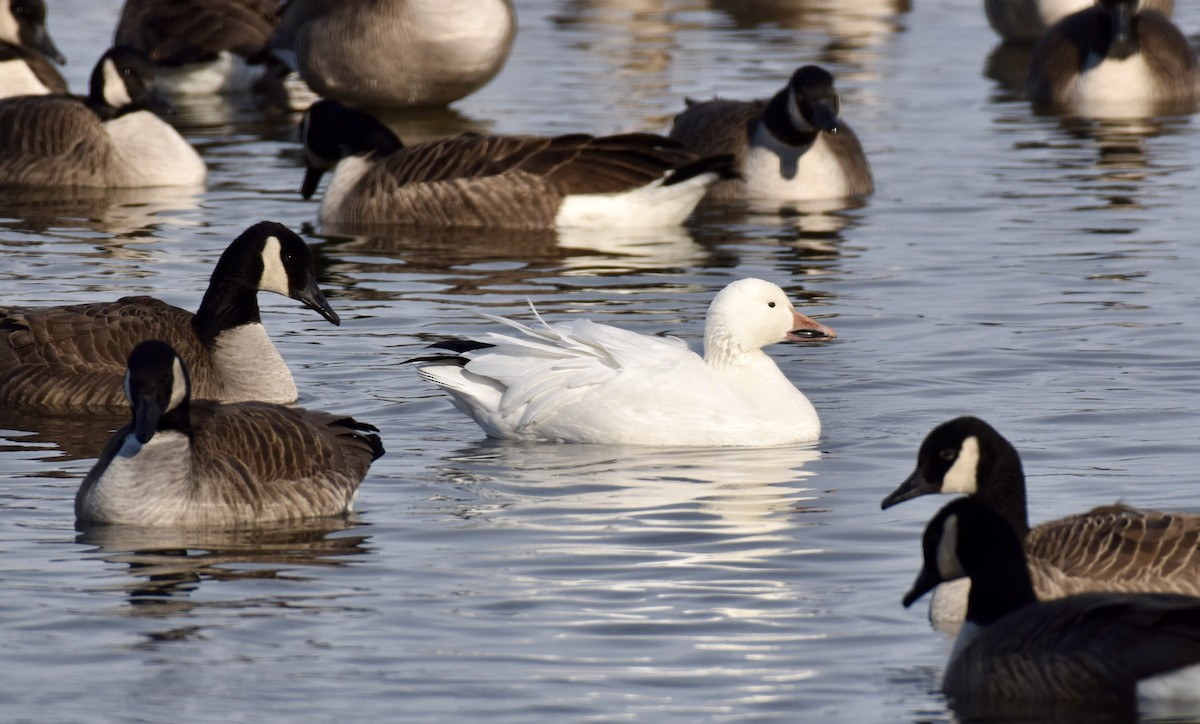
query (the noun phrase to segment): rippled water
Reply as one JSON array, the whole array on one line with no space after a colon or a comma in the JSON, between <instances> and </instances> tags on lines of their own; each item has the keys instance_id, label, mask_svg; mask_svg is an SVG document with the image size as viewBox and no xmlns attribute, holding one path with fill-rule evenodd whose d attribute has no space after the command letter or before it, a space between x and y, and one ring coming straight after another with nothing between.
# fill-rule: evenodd
<instances>
[{"instance_id":1,"label":"rippled water","mask_svg":"<svg viewBox=\"0 0 1200 724\"><path fill-rule=\"evenodd\" d=\"M304 405L350 413L381 427L388 450L363 485L355 520L226 536L125 529L76 535L71 502L80 479L116 420L33 420L0 412L0 652L0 703L5 721L446 721L488 716L497 721L948 720L936 683L948 640L899 602L919 567L918 533L942 500L920 500L880 513L877 502L909 473L918 443L934 424L962 412L989 418L1024 451L1036 521L1117 499L1168 509L1200 509L1195 477L1200 381L1194 354L1200 245L1194 230L1200 137L1192 118L1088 125L1035 116L1013 91L1023 58L997 49L979 3L936 0L637 2L518 0L520 30L513 57L496 82L447 111L392 119L409 139L469 130L536 132L664 130L684 95L769 96L798 64L819 61L837 75L844 111L872 158L879 192L861 208L707 208L683 230L627 236L439 232L389 237L337 236L315 227L316 202L302 202L294 117L268 117L240 98L189 103L177 120L211 165L207 189L121 193L82 200L7 194L0 202L0 302L26 305L101 300L145 292L194 309L216 256L247 224L268 217L302 230L319 251L323 282L344 323L336 329L289 300L263 297L265 322L296 376ZM827 431L817 448L693 451L492 443L402 363L433 339L485 330L475 311L522 315L530 298L550 320L582 315L646 332L699 338L708 299L729 280L753 274L776 281L842 336L827 346L777 346L771 353L819 408ZM51 32L70 59L67 78L80 89L115 20L119 0L51 1ZM1175 19L1187 32L1200 32L1200 9L1182 2Z\"/></svg>"}]
</instances>

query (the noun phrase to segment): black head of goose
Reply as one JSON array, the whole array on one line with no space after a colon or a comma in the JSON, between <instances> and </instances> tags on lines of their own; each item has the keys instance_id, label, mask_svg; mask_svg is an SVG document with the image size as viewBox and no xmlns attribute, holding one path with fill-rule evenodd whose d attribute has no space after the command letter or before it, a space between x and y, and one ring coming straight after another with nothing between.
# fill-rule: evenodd
<instances>
[{"instance_id":1,"label":"black head of goose","mask_svg":"<svg viewBox=\"0 0 1200 724\"><path fill-rule=\"evenodd\" d=\"M1090 116L1144 116L1167 112L1191 110L1200 99L1200 62L1184 35L1165 15L1140 5L1139 0L1095 0L1094 6L1069 15L1053 25L1033 48L1026 91L1034 104L1054 110L1064 110Z\"/></svg>"},{"instance_id":2,"label":"black head of goose","mask_svg":"<svg viewBox=\"0 0 1200 724\"><path fill-rule=\"evenodd\" d=\"M873 192L873 180L868 161L857 137L840 116L840 102L831 73L810 64L795 71L786 86L769 99L749 102L718 99L702 102L687 100L687 108L676 117L669 135L700 155L734 154L740 176L718 184L711 189L710 196L720 199L756 198L800 201L865 195Z\"/></svg>"},{"instance_id":3,"label":"black head of goose","mask_svg":"<svg viewBox=\"0 0 1200 724\"><path fill-rule=\"evenodd\" d=\"M67 83L52 63L63 64L67 61L53 42L46 27L46 7L43 0L0 0L0 98L23 95L64 94L68 92Z\"/></svg>"},{"instance_id":4,"label":"black head of goose","mask_svg":"<svg viewBox=\"0 0 1200 724\"><path fill-rule=\"evenodd\" d=\"M24 96L0 100L0 185L67 187L78 186L95 187L192 186L203 183L207 172L204 162L183 137L154 113L171 111L171 107L154 85L153 67L141 52L121 45L105 51L92 71L87 98L67 96Z\"/></svg>"},{"instance_id":5,"label":"black head of goose","mask_svg":"<svg viewBox=\"0 0 1200 724\"><path fill-rule=\"evenodd\" d=\"M515 38L516 18L512 0L288 0L283 6L278 30L272 42L273 51L319 95L359 107L380 108L444 106L472 93L490 81L503 67Z\"/></svg>"},{"instance_id":6,"label":"black head of goose","mask_svg":"<svg viewBox=\"0 0 1200 724\"><path fill-rule=\"evenodd\" d=\"M1158 512L1116 504L1040 524L1031 530L1028 519L1025 478L1020 457L1014 446L985 421L968 415L945 422L930 432L920 447L914 472L881 502L884 509L918 496L935 493L966 494L1000 514L1023 540L1030 563L1030 572L1039 597L1045 600L1083 591L1152 591L1200 594L1200 515ZM960 588L945 594L940 590L932 611L935 622L961 621L966 591Z\"/></svg>"},{"instance_id":7,"label":"black head of goose","mask_svg":"<svg viewBox=\"0 0 1200 724\"><path fill-rule=\"evenodd\" d=\"M924 566L902 603L907 607L938 584L967 576L972 581L966 617L944 675L943 688L960 714L984 713L994 717L1012 708L1018 711L1031 702L1134 708L1138 696L1154 696L1153 688L1169 692L1173 685L1162 676L1195 676L1188 668L1200 662L1200 598L1171 594L1088 593L1039 602L1035 595L1021 543L1012 527L995 511L973 498L960 498L946 505L929 523L923 537Z\"/></svg>"},{"instance_id":8,"label":"black head of goose","mask_svg":"<svg viewBox=\"0 0 1200 724\"><path fill-rule=\"evenodd\" d=\"M268 45L278 23L280 0L125 0L114 35L115 44L131 46L143 52L155 66L161 88L174 95L198 95L249 90L261 76L271 57Z\"/></svg>"},{"instance_id":9,"label":"black head of goose","mask_svg":"<svg viewBox=\"0 0 1200 724\"><path fill-rule=\"evenodd\" d=\"M143 339L155 338L168 341L186 360L197 396L225 401L256 400L291 403L298 395L290 372L262 326L257 299L258 291L270 291L297 299L335 325L341 323L317 285L312 254L302 239L281 224L266 221L253 225L229 245L216 264L198 311L194 314L151 297L126 297L113 302L42 308L0 308L0 401L10 406L46 412L119 409L125 405L121 384L127 351Z\"/></svg>"},{"instance_id":10,"label":"black head of goose","mask_svg":"<svg viewBox=\"0 0 1200 724\"><path fill-rule=\"evenodd\" d=\"M435 227L499 227L533 229L560 227L647 227L680 225L712 184L733 174L731 155L700 157L663 136L638 133L601 137L579 134L556 137L465 135L405 147L393 132L370 114L324 99L307 110L300 126L308 166L301 192L307 199L316 191L322 174L332 168L336 170L322 201L320 217L323 222L350 225L390 224Z\"/></svg>"},{"instance_id":11,"label":"black head of goose","mask_svg":"<svg viewBox=\"0 0 1200 724\"><path fill-rule=\"evenodd\" d=\"M170 346L158 339L140 342L129 356L123 385L132 410L132 421L116 432L78 490L75 503L77 525L126 524L149 526L226 526L344 514L350 510L371 462L384 453L376 428L343 416L260 402L226 403L192 399L186 365Z\"/></svg>"}]
</instances>

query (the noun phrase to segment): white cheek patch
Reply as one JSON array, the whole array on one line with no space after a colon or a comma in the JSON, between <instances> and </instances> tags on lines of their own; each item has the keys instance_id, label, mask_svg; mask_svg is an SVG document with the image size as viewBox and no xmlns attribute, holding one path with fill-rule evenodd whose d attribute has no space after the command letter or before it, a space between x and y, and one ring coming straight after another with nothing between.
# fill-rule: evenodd
<instances>
[{"instance_id":1,"label":"white cheek patch","mask_svg":"<svg viewBox=\"0 0 1200 724\"><path fill-rule=\"evenodd\" d=\"M111 59L106 59L102 64L103 87L104 100L110 107L119 109L131 104L132 100L121 74Z\"/></svg>"},{"instance_id":2,"label":"white cheek patch","mask_svg":"<svg viewBox=\"0 0 1200 724\"><path fill-rule=\"evenodd\" d=\"M10 0L0 0L0 2L3 6L0 10L0 41L16 44L20 44L19 31L19 26L12 12Z\"/></svg>"},{"instance_id":3,"label":"white cheek patch","mask_svg":"<svg viewBox=\"0 0 1200 724\"><path fill-rule=\"evenodd\" d=\"M281 243L277 237L271 236L266 240L262 254L263 269L258 288L264 291L271 291L285 296L289 295L289 285L288 276L281 257Z\"/></svg>"},{"instance_id":4,"label":"white cheek patch","mask_svg":"<svg viewBox=\"0 0 1200 724\"><path fill-rule=\"evenodd\" d=\"M939 574L944 581L950 581L960 578L965 575L957 555L958 531L958 520L957 515L949 515L944 522L941 536L937 553L937 562Z\"/></svg>"},{"instance_id":5,"label":"white cheek patch","mask_svg":"<svg viewBox=\"0 0 1200 724\"><path fill-rule=\"evenodd\" d=\"M177 356L174 360L172 373L173 379L171 398L167 410L174 410L186 400L188 396L188 388L186 375L180 359Z\"/></svg>"},{"instance_id":6,"label":"white cheek patch","mask_svg":"<svg viewBox=\"0 0 1200 724\"><path fill-rule=\"evenodd\" d=\"M972 494L977 492L977 473L980 456L978 439L973 435L964 440L954 463L943 478L941 492L949 494L954 493Z\"/></svg>"}]
</instances>

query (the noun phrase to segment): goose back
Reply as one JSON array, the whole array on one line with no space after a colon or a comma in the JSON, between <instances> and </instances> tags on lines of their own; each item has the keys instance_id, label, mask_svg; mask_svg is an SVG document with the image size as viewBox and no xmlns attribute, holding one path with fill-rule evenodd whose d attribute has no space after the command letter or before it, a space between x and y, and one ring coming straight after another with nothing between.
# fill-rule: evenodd
<instances>
[{"instance_id":1,"label":"goose back","mask_svg":"<svg viewBox=\"0 0 1200 724\"><path fill-rule=\"evenodd\" d=\"M125 0L114 36L114 43L139 49L157 66L160 82L172 94L196 94L245 90L256 80L268 58L270 41L278 24L279 0Z\"/></svg>"},{"instance_id":2,"label":"goose back","mask_svg":"<svg viewBox=\"0 0 1200 724\"><path fill-rule=\"evenodd\" d=\"M280 56L320 95L360 107L436 106L449 104L481 88L498 73L507 57L515 35L515 14L511 0L290 0L285 5L273 45Z\"/></svg>"}]
</instances>

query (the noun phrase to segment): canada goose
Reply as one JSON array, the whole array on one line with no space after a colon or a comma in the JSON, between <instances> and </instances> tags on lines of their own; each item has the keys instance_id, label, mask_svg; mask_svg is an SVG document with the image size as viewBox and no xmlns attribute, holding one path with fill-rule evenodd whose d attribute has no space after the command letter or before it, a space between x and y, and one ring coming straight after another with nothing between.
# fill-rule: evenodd
<instances>
[{"instance_id":1,"label":"canada goose","mask_svg":"<svg viewBox=\"0 0 1200 724\"><path fill-rule=\"evenodd\" d=\"M507 58L515 33L515 14L511 0L287 0L273 44L276 53L319 95L361 107L394 107L446 105L479 89L497 74Z\"/></svg>"},{"instance_id":2,"label":"canada goose","mask_svg":"<svg viewBox=\"0 0 1200 724\"><path fill-rule=\"evenodd\" d=\"M1094 4L1094 0L985 0L985 13L992 28L1008 43L1029 45L1037 41L1051 25L1070 14L1089 8ZM1142 0L1142 8L1154 10L1169 17L1174 11L1174 0Z\"/></svg>"},{"instance_id":3,"label":"canada goose","mask_svg":"<svg viewBox=\"0 0 1200 724\"><path fill-rule=\"evenodd\" d=\"M54 307L0 309L0 402L8 406L51 412L122 408L125 403L121 385L127 351L143 339L156 338L166 340L181 353L189 367L196 396L225 401L258 400L274 402L293 402L298 394L290 372L262 326L256 295L258 291L271 291L297 299L335 325L341 322L317 286L311 252L301 238L279 223L264 221L250 227L230 244L217 263L198 311L191 313L147 296L126 297L113 302Z\"/></svg>"},{"instance_id":4,"label":"canada goose","mask_svg":"<svg viewBox=\"0 0 1200 724\"><path fill-rule=\"evenodd\" d=\"M301 131L308 165L301 192L306 200L315 192L326 169L337 168L321 205L320 218L324 223L478 227L485 226L532 229L560 226L668 226L681 224L703 196L706 189L723 176L731 174L732 156L701 157L683 149L678 143L649 133L598 137L580 134L555 137L465 135L407 146L372 115L326 99L311 106L302 120Z\"/></svg>"},{"instance_id":5,"label":"canada goose","mask_svg":"<svg viewBox=\"0 0 1200 724\"><path fill-rule=\"evenodd\" d=\"M856 134L840 118L840 101L831 75L820 67L809 65L797 69L786 86L770 99L747 102L717 99L700 103L687 98L687 108L676 117L669 135L700 155L734 154L740 176L726 180L709 189L709 197L720 200L739 199L803 200L836 198L873 193L873 180L868 162Z\"/></svg>"},{"instance_id":6,"label":"canada goose","mask_svg":"<svg viewBox=\"0 0 1200 724\"><path fill-rule=\"evenodd\" d=\"M1200 598L1175 594L1086 593L1044 602L1037 601L1018 537L1002 516L973 498L960 498L946 505L927 526L923 538L924 566L902 603L907 607L939 583L967 576L972 584L965 620L944 674L943 689L956 705L995 716L1019 702L1037 701L1134 708L1137 697L1151 695L1146 686L1169 687L1162 675L1194 675L1186 669L1200 662Z\"/></svg>"},{"instance_id":7,"label":"canada goose","mask_svg":"<svg viewBox=\"0 0 1200 724\"><path fill-rule=\"evenodd\" d=\"M0 185L116 187L199 185L206 179L206 166L194 149L171 127L150 111L167 107L151 85L153 77L149 63L139 51L116 46L105 52L92 72L89 97L55 96L24 96L0 100Z\"/></svg>"},{"instance_id":8,"label":"canada goose","mask_svg":"<svg viewBox=\"0 0 1200 724\"><path fill-rule=\"evenodd\" d=\"M180 95L196 95L247 90L260 77L270 55L269 44L278 22L280 0L125 0L114 35L114 44L130 46L143 52L155 66L159 86L168 93Z\"/></svg>"},{"instance_id":9,"label":"canada goose","mask_svg":"<svg viewBox=\"0 0 1200 724\"><path fill-rule=\"evenodd\" d=\"M1034 587L1040 599L1049 599L1086 591L1166 592L1200 594L1200 515L1166 513L1113 504L1029 528L1025 480L1018 451L990 425L975 417L959 417L935 427L921 445L915 470L899 487L882 501L882 509L921 495L935 493L965 493L1000 513L1024 541ZM953 587L938 591L931 612L936 624L962 619L966 590Z\"/></svg>"},{"instance_id":10,"label":"canada goose","mask_svg":"<svg viewBox=\"0 0 1200 724\"><path fill-rule=\"evenodd\" d=\"M422 377L446 389L456 407L473 418L489 436L498 438L589 443L688 446L769 446L817 440L821 429L817 413L804 394L793 385L761 347L778 342L824 340L837 336L832 329L796 312L782 289L767 281L750 278L730 283L714 297L707 314L703 358L690 350L684 341L631 332L585 319L551 325L541 321L537 329L490 314L486 318L520 331L523 338L491 332L479 341L457 340L434 345L448 353L414 360Z\"/></svg>"},{"instance_id":11,"label":"canada goose","mask_svg":"<svg viewBox=\"0 0 1200 724\"><path fill-rule=\"evenodd\" d=\"M1095 0L1094 6L1067 16L1051 27L1034 47L1027 84L1028 95L1035 104L1096 116L1143 116L1177 108L1190 110L1200 98L1200 63L1184 35L1163 15L1153 10L1138 8L1138 0Z\"/></svg>"},{"instance_id":12,"label":"canada goose","mask_svg":"<svg viewBox=\"0 0 1200 724\"><path fill-rule=\"evenodd\" d=\"M0 98L24 95L62 94L68 93L67 83L50 61L63 65L66 61L53 42L46 28L46 7L43 0L0 0Z\"/></svg>"},{"instance_id":13,"label":"canada goose","mask_svg":"<svg viewBox=\"0 0 1200 724\"><path fill-rule=\"evenodd\" d=\"M96 524L126 524L150 526L231 525L344 514L351 511L360 484L372 462L384 453L376 428L344 416L260 402L224 403L192 398L186 366L170 345L158 339L139 342L130 355L123 385L132 410L132 421L115 433L77 491L75 506L77 527Z\"/></svg>"}]
</instances>

